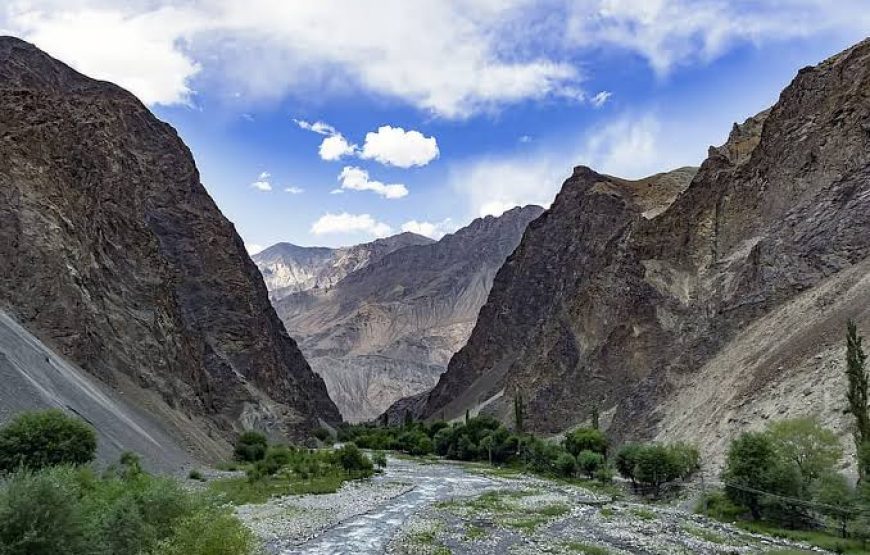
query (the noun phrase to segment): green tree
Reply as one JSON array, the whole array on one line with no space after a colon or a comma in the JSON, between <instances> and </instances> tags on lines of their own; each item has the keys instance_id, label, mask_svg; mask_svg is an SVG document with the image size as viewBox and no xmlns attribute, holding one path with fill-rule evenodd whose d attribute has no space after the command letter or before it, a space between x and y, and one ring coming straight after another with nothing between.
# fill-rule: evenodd
<instances>
[{"instance_id":1,"label":"green tree","mask_svg":"<svg viewBox=\"0 0 870 555\"><path fill-rule=\"evenodd\" d=\"M820 475L813 486L813 499L822 505L822 512L837 521L843 538L847 537L848 531L848 525L855 515L859 502L858 496L845 477L833 471L829 471Z\"/></svg>"},{"instance_id":2,"label":"green tree","mask_svg":"<svg viewBox=\"0 0 870 555\"><path fill-rule=\"evenodd\" d=\"M521 393L517 391L514 401L514 418L515 430L517 434L522 434L524 430L524 425L523 402Z\"/></svg>"},{"instance_id":3,"label":"green tree","mask_svg":"<svg viewBox=\"0 0 870 555\"><path fill-rule=\"evenodd\" d=\"M598 470L605 465L604 456L600 453L588 450L582 450L577 454L576 459L578 469L585 474L586 474L589 479L592 479Z\"/></svg>"},{"instance_id":4,"label":"green tree","mask_svg":"<svg viewBox=\"0 0 870 555\"><path fill-rule=\"evenodd\" d=\"M847 337L846 370L848 384L847 397L849 411L854 419L854 438L857 452L862 454L862 446L870 442L870 412L868 412L868 376L865 368L866 358L862 345L862 337L858 335L856 323L850 320L847 324ZM858 467L861 480L865 477L865 473L870 461L859 461Z\"/></svg>"},{"instance_id":5,"label":"green tree","mask_svg":"<svg viewBox=\"0 0 870 555\"><path fill-rule=\"evenodd\" d=\"M608 446L608 441L604 433L599 430L591 428L580 428L566 434L564 445L566 450L576 457L582 451L590 451L601 454L604 457L606 457Z\"/></svg>"},{"instance_id":6,"label":"green tree","mask_svg":"<svg viewBox=\"0 0 870 555\"><path fill-rule=\"evenodd\" d=\"M234 455L237 460L244 462L253 462L262 460L265 458L268 447L268 442L266 436L260 432L252 431L246 431L239 436L234 447Z\"/></svg>"},{"instance_id":7,"label":"green tree","mask_svg":"<svg viewBox=\"0 0 870 555\"><path fill-rule=\"evenodd\" d=\"M755 519L761 518L764 505L767 499L763 492L780 495L795 496L799 494L801 479L796 467L790 465L778 451L769 433L745 432L731 443L726 458L723 480L726 484L726 495L734 502L748 508Z\"/></svg>"},{"instance_id":8,"label":"green tree","mask_svg":"<svg viewBox=\"0 0 870 555\"><path fill-rule=\"evenodd\" d=\"M788 461L794 464L798 469L807 488L824 473L832 471L842 456L842 448L835 434L824 428L814 418L798 418L772 423L767 430L773 441L774 448Z\"/></svg>"},{"instance_id":9,"label":"green tree","mask_svg":"<svg viewBox=\"0 0 870 555\"><path fill-rule=\"evenodd\" d=\"M557 458L555 462L555 468L559 475L566 477L570 477L574 476L577 466L577 462L574 456L566 452L562 452Z\"/></svg>"},{"instance_id":10,"label":"green tree","mask_svg":"<svg viewBox=\"0 0 870 555\"><path fill-rule=\"evenodd\" d=\"M630 479L632 483L636 483L635 468L636 468L638 456L643 448L642 444L629 443L622 446L617 453L615 459L615 466L620 475L625 478Z\"/></svg>"},{"instance_id":11,"label":"green tree","mask_svg":"<svg viewBox=\"0 0 870 555\"><path fill-rule=\"evenodd\" d=\"M377 451L372 454L372 461L374 465L381 469L387 467L387 459L385 453L382 451Z\"/></svg>"},{"instance_id":12,"label":"green tree","mask_svg":"<svg viewBox=\"0 0 870 555\"><path fill-rule=\"evenodd\" d=\"M88 463L95 458L97 443L94 429L80 419L70 416L57 408L45 411L21 413L0 430L0 473L13 471L20 467L34 470L50 466L65 464L75 465Z\"/></svg>"},{"instance_id":13,"label":"green tree","mask_svg":"<svg viewBox=\"0 0 870 555\"><path fill-rule=\"evenodd\" d=\"M637 452L634 472L635 480L643 485L652 487L654 496L659 497L662 485L682 477L684 469L681 461L676 455L677 451L671 446L656 444L649 444L644 446Z\"/></svg>"},{"instance_id":14,"label":"green tree","mask_svg":"<svg viewBox=\"0 0 870 555\"><path fill-rule=\"evenodd\" d=\"M373 470L373 465L370 459L364 455L354 443L349 443L334 452L338 462L345 471L352 475L370 475Z\"/></svg>"}]
</instances>

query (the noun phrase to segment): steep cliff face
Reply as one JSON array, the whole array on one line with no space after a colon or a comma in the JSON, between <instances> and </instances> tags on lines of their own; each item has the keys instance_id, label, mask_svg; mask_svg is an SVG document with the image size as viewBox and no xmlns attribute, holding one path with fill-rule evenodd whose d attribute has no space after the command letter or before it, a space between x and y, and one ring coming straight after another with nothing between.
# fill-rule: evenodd
<instances>
[{"instance_id":1,"label":"steep cliff face","mask_svg":"<svg viewBox=\"0 0 870 555\"><path fill-rule=\"evenodd\" d=\"M374 418L398 399L432 387L452 355L464 344L490 289L495 273L519 241L526 226L544 210L538 206L512 209L499 217L482 218L435 243L402 248L350 274L330 289L314 289L285 297L275 304L291 335L299 338L301 348L317 372L324 377L330 393L346 419L356 421Z\"/></svg>"},{"instance_id":2,"label":"steep cliff face","mask_svg":"<svg viewBox=\"0 0 870 555\"><path fill-rule=\"evenodd\" d=\"M354 246L338 248L312 247L302 247L288 243L279 243L268 248L252 257L262 274L271 298L277 300L294 293L315 288L330 288L350 273L360 269L396 250L411 245L423 245L433 243L432 239L412 233L406 232L397 235Z\"/></svg>"},{"instance_id":3,"label":"steep cliff face","mask_svg":"<svg viewBox=\"0 0 870 555\"><path fill-rule=\"evenodd\" d=\"M257 426L279 435L301 436L321 419L334 423L341 419L322 382L311 370L271 307L261 278L234 229L204 190L190 152L170 126L156 119L136 98L114 85L89 79L20 40L3 37L0 41L0 261L0 306L38 337L98 379L119 388L126 384L140 392L158 392L160 401L143 401L153 413L162 413L177 436L227 438L242 427Z\"/></svg>"},{"instance_id":4,"label":"steep cliff face","mask_svg":"<svg viewBox=\"0 0 870 555\"><path fill-rule=\"evenodd\" d=\"M845 318L855 318L866 333L870 319L866 281L870 234L870 41L866 41L818 66L802 70L771 109L734 128L725 146L713 149L688 187L673 200L650 209L643 187L580 167L566 183L550 210L530 226L522 242L499 273L467 346L454 356L445 375L424 402L423 414L454 416L501 393L487 408L508 420L510 404L518 391L526 398L529 424L539 432L559 432L586 419L594 403L605 409L610 433L617 438L679 437L696 441L717 456L729 436L779 414L819 413L829 424L845 430L839 404L842 369L834 362Z\"/></svg>"}]
</instances>

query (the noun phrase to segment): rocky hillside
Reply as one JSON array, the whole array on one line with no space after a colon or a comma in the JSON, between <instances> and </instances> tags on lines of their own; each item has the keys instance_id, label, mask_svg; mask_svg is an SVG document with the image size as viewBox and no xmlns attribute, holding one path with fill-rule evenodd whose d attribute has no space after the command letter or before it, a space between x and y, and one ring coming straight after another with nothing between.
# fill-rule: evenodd
<instances>
[{"instance_id":1,"label":"rocky hillside","mask_svg":"<svg viewBox=\"0 0 870 555\"><path fill-rule=\"evenodd\" d=\"M431 388L451 357L466 341L499 267L518 244L527 224L543 212L537 205L510 210L501 216L477 219L468 226L434 243L404 247L369 263L366 267L351 273L329 289L313 289L288 296L276 302L278 313L293 336L298 338L302 349L315 371L325 379L330 394L347 420L360 421L376 417L399 398Z\"/></svg>"},{"instance_id":2,"label":"rocky hillside","mask_svg":"<svg viewBox=\"0 0 870 555\"><path fill-rule=\"evenodd\" d=\"M190 152L171 127L155 118L134 96L114 85L89 79L23 41L0 37L0 261L0 307L54 350L161 421L169 433L194 452L210 454L221 450L237 430L255 426L277 435L302 436L321 420L336 423L341 419L320 378L315 375L271 307L263 281L230 222L221 213L203 187Z\"/></svg>"},{"instance_id":3,"label":"rocky hillside","mask_svg":"<svg viewBox=\"0 0 870 555\"><path fill-rule=\"evenodd\" d=\"M619 439L676 438L693 440L716 458L734 434L772 418L816 414L844 433L842 362L845 319L854 318L866 335L870 330L870 39L817 66L802 69L772 108L734 127L725 145L713 149L687 188L678 194L655 194L657 178L636 182L621 180L579 166L563 186L551 209L530 225L519 247L501 269L466 347L454 356L435 389L418 403L423 415L455 417L479 405L509 421L512 399L519 393L525 399L528 424L537 432L556 433L586 420L593 405L601 405L610 434Z\"/></svg>"},{"instance_id":4,"label":"rocky hillside","mask_svg":"<svg viewBox=\"0 0 870 555\"><path fill-rule=\"evenodd\" d=\"M330 288L350 273L360 269L390 253L406 246L431 244L434 240L409 232L405 232L397 235L354 246L338 248L314 247L303 247L287 243L278 243L252 256L262 274L271 298L276 301L293 293L315 288Z\"/></svg>"}]
</instances>

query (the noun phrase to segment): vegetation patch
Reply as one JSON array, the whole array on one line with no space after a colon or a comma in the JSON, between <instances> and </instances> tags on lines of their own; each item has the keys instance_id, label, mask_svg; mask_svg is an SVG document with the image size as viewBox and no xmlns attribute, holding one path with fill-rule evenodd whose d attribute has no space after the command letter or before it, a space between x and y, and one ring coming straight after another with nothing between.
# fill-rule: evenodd
<instances>
[{"instance_id":1,"label":"vegetation patch","mask_svg":"<svg viewBox=\"0 0 870 555\"><path fill-rule=\"evenodd\" d=\"M573 541L563 543L564 548L574 553L589 555L610 555L610 550L600 546L583 542Z\"/></svg>"},{"instance_id":2,"label":"vegetation patch","mask_svg":"<svg viewBox=\"0 0 870 555\"><path fill-rule=\"evenodd\" d=\"M656 520L657 516L654 512L648 509L642 508L632 508L630 511L632 515L643 520Z\"/></svg>"},{"instance_id":3,"label":"vegetation patch","mask_svg":"<svg viewBox=\"0 0 870 555\"><path fill-rule=\"evenodd\" d=\"M477 525L471 524L466 527L464 537L466 541L478 541L486 537L488 533L486 529Z\"/></svg>"},{"instance_id":4,"label":"vegetation patch","mask_svg":"<svg viewBox=\"0 0 870 555\"><path fill-rule=\"evenodd\" d=\"M701 527L689 525L685 525L681 527L686 533L694 537L711 543L720 544L725 544L729 543L726 537L718 533Z\"/></svg>"}]
</instances>

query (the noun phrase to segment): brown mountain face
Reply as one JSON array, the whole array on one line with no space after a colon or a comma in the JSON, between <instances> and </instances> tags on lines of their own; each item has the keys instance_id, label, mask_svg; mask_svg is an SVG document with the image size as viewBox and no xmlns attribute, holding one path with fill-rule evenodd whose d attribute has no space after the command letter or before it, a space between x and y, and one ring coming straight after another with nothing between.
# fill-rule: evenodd
<instances>
[{"instance_id":1,"label":"brown mountain face","mask_svg":"<svg viewBox=\"0 0 870 555\"><path fill-rule=\"evenodd\" d=\"M659 437L693 440L716 457L735 433L769 419L812 413L845 433L842 338L846 318L856 319L862 332L870 333L870 41L865 41L818 66L801 70L773 107L735 128L724 146L710 149L709 156L684 191L670 179L673 191L655 194L660 176L637 182L619 180L579 166L565 183L550 210L530 225L519 247L500 270L467 345L454 356L435 389L417 404L422 415L454 417L482 405L509 422L514 396L523 395L529 425L537 432L554 433L584 422L595 404L602 408L609 433L619 440Z\"/></svg>"},{"instance_id":2,"label":"brown mountain face","mask_svg":"<svg viewBox=\"0 0 870 555\"><path fill-rule=\"evenodd\" d=\"M341 419L320 378L313 373L271 307L263 281L230 222L221 213L200 182L192 156L172 127L156 119L135 97L114 85L89 79L21 40L0 37L0 262L0 308L71 361L156 415L193 450L215 454L236 431L254 426L278 435L301 437L321 420L335 424Z\"/></svg>"},{"instance_id":3,"label":"brown mountain face","mask_svg":"<svg viewBox=\"0 0 870 555\"><path fill-rule=\"evenodd\" d=\"M431 244L434 240L414 233L406 232L400 234L349 247L334 248L318 247L303 247L288 243L278 243L251 257L261 271L271 299L278 300L291 294L316 288L330 288L352 272L359 270L394 251L407 246Z\"/></svg>"},{"instance_id":4,"label":"brown mountain face","mask_svg":"<svg viewBox=\"0 0 870 555\"><path fill-rule=\"evenodd\" d=\"M539 206L512 209L501 216L477 219L468 226L431 244L406 246L369 263L328 289L313 289L288 296L276 302L277 310L291 334L300 339L300 347L316 372L325 379L330 394L347 420L360 421L375 418L398 399L431 388L453 354L465 343L488 293L497 270L519 242L528 223L544 211Z\"/></svg>"}]
</instances>

